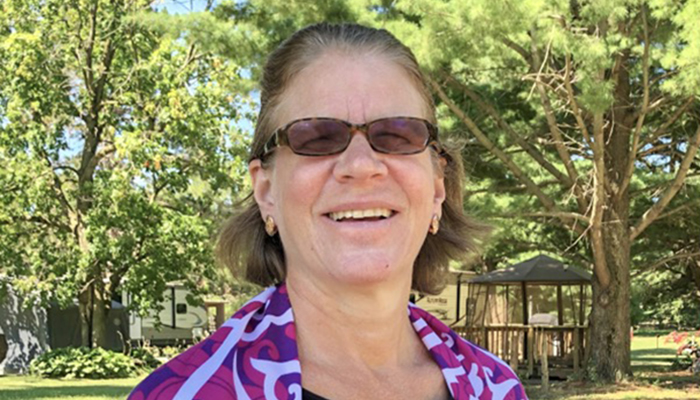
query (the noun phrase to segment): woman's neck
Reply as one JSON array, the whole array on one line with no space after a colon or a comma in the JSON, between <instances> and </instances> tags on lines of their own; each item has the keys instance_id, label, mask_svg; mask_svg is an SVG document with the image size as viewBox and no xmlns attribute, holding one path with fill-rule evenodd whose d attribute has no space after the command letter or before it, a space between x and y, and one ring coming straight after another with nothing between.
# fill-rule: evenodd
<instances>
[{"instance_id":1,"label":"woman's neck","mask_svg":"<svg viewBox=\"0 0 700 400\"><path fill-rule=\"evenodd\" d=\"M346 286L335 287L289 276L287 280L287 287L294 312L300 358L304 362L312 361L317 365L353 365L358 368L377 369L391 369L420 362L417 358L422 356L425 350L410 324L407 314L407 306L410 289L410 281L386 283L370 288L364 286L360 289Z\"/></svg>"}]
</instances>

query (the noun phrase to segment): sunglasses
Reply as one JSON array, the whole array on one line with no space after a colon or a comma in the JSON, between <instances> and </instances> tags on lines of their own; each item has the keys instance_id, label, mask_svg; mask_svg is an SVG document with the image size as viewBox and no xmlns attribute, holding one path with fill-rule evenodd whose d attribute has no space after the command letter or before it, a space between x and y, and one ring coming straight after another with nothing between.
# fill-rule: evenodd
<instances>
[{"instance_id":1,"label":"sunglasses","mask_svg":"<svg viewBox=\"0 0 700 400\"><path fill-rule=\"evenodd\" d=\"M436 126L424 119L411 117L392 117L379 119L363 124L353 124L343 120L332 118L318 118L314 117L295 120L276 130L264 147L264 153L260 158L264 157L277 147L287 145L295 154L307 156L327 156L341 153L349 146L352 136L352 132L357 130L366 134L368 142L373 150L380 153L396 155L407 155L420 153L426 149L429 145L439 149L438 130Z\"/></svg>"}]
</instances>

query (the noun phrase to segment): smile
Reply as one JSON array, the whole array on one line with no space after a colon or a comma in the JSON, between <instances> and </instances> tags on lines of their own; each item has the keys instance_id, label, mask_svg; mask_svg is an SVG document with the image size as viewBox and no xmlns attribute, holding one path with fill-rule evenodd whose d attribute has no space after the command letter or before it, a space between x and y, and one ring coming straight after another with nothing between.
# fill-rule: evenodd
<instances>
[{"instance_id":1,"label":"smile","mask_svg":"<svg viewBox=\"0 0 700 400\"><path fill-rule=\"evenodd\" d=\"M350 220L350 219L354 220L381 219L389 218L394 213L392 210L383 208L373 208L375 209L357 210L348 210L336 212L332 212L328 214L329 218L335 221Z\"/></svg>"}]
</instances>

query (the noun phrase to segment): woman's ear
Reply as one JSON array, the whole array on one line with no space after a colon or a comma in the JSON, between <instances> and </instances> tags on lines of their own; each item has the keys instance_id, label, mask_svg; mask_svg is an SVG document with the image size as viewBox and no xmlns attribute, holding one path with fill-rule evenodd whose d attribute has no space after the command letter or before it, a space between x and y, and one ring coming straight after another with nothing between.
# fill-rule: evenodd
<instances>
[{"instance_id":1,"label":"woman's ear","mask_svg":"<svg viewBox=\"0 0 700 400\"><path fill-rule=\"evenodd\" d=\"M435 176L434 189L434 214L440 217L442 216L442 205L446 197L446 193L444 181L444 175Z\"/></svg>"},{"instance_id":2,"label":"woman's ear","mask_svg":"<svg viewBox=\"0 0 700 400\"><path fill-rule=\"evenodd\" d=\"M272 191L270 175L271 171L270 169L263 168L261 160L255 159L249 163L249 171L251 178L254 198L261 212L263 219L268 215L272 215L274 208L274 199L272 195Z\"/></svg>"}]
</instances>

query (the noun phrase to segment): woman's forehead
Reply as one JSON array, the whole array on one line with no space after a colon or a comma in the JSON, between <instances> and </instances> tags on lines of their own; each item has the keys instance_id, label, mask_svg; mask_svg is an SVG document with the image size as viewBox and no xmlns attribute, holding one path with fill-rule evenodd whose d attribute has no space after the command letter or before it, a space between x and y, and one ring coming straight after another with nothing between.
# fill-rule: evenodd
<instances>
[{"instance_id":1,"label":"woman's forehead","mask_svg":"<svg viewBox=\"0 0 700 400\"><path fill-rule=\"evenodd\" d=\"M415 81L400 64L388 57L372 53L357 54L342 52L326 52L308 65L293 78L283 93L276 114L277 125L296 119L310 117L331 117L343 119L356 123L361 123L379 118L399 115L426 118L428 107Z\"/></svg>"}]
</instances>

